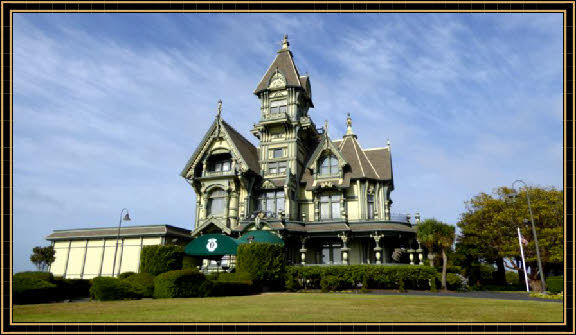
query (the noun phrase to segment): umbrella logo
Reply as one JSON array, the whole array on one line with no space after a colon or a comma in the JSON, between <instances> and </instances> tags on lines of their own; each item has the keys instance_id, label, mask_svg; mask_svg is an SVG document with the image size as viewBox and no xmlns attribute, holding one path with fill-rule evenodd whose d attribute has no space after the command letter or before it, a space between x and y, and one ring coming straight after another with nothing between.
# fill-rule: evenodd
<instances>
[{"instance_id":1,"label":"umbrella logo","mask_svg":"<svg viewBox=\"0 0 576 335\"><path fill-rule=\"evenodd\" d=\"M217 240L218 239L212 238L210 239L208 239L208 243L207 243L206 247L209 252L213 252L218 247Z\"/></svg>"}]
</instances>

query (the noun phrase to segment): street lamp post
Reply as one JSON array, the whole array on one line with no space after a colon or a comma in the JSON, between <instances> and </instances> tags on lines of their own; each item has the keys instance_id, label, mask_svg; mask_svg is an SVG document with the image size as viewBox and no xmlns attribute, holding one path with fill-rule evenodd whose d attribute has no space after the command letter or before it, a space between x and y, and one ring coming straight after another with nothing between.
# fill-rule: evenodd
<instances>
[{"instance_id":1,"label":"street lamp post","mask_svg":"<svg viewBox=\"0 0 576 335\"><path fill-rule=\"evenodd\" d=\"M524 181L520 180L513 181L512 188L515 196L516 194L516 190L514 186L517 183L522 183L526 190L526 194L528 207L530 216L531 224L535 245L537 257L537 261L540 275L541 285L541 289L542 293L546 293L546 286L544 274L542 266L537 237L533 218L533 214L530 202L529 193L529 187Z\"/></svg>"},{"instance_id":2,"label":"street lamp post","mask_svg":"<svg viewBox=\"0 0 576 335\"><path fill-rule=\"evenodd\" d=\"M128 210L125 208L121 211L120 215L120 219L117 234L116 244L115 249L113 266L112 273L112 277L115 277L115 269L117 254L118 248L118 244L121 227L122 221L129 221L131 220L129 216ZM125 209L126 213L124 217L121 217Z\"/></svg>"}]
</instances>

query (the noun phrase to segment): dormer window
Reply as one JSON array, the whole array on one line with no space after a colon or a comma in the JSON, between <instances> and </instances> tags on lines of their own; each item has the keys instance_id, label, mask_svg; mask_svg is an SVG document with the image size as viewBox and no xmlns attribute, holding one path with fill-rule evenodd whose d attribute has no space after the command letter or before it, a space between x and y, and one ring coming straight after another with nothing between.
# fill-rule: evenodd
<instances>
[{"instance_id":1,"label":"dormer window","mask_svg":"<svg viewBox=\"0 0 576 335\"><path fill-rule=\"evenodd\" d=\"M272 114L281 113L285 113L287 110L287 100L277 100L275 101L271 101L270 106L270 113Z\"/></svg>"},{"instance_id":2,"label":"dormer window","mask_svg":"<svg viewBox=\"0 0 576 335\"><path fill-rule=\"evenodd\" d=\"M232 164L231 155L229 154L218 154L210 157L207 163L207 168L209 172L223 172L230 171L231 169Z\"/></svg>"},{"instance_id":3,"label":"dormer window","mask_svg":"<svg viewBox=\"0 0 576 335\"><path fill-rule=\"evenodd\" d=\"M325 157L323 161L321 162L319 171L319 175L324 176L336 175L339 173L339 169L338 160L335 156L331 155L326 157Z\"/></svg>"}]
</instances>

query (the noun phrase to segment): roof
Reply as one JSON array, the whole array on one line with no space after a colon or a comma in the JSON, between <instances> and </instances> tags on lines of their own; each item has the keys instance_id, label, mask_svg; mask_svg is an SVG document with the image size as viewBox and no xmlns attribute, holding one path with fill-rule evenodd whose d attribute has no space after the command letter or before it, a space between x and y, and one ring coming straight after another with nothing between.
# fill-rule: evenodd
<instances>
[{"instance_id":1,"label":"roof","mask_svg":"<svg viewBox=\"0 0 576 335\"><path fill-rule=\"evenodd\" d=\"M334 185L338 187L349 187L351 179L362 179L364 178L387 181L393 181L393 176L390 151L388 147L372 149L362 149L355 136L346 136L342 139L330 141L339 151L349 166L345 169L344 177L342 183L338 183L337 177L334 179L335 183ZM313 189L314 177L309 168L304 170L299 182L306 183L306 189L309 190ZM323 141L319 141L313 152L317 151L319 146L323 145ZM305 159L308 161L313 155Z\"/></svg>"},{"instance_id":2,"label":"roof","mask_svg":"<svg viewBox=\"0 0 576 335\"><path fill-rule=\"evenodd\" d=\"M277 70L282 73L286 81L286 86L303 88L298 71L294 63L293 58L292 52L288 49L281 49L272 63L256 88L254 92L256 94L267 89L268 89L269 84L271 77L275 74Z\"/></svg>"},{"instance_id":3,"label":"roof","mask_svg":"<svg viewBox=\"0 0 576 335\"><path fill-rule=\"evenodd\" d=\"M194 168L194 163L200 154L205 151L205 146L213 132L221 125L221 127L228 136L233 147L237 148L239 155L241 156L240 159L244 161L249 169L258 174L260 170L258 160L258 152L255 146L219 116L214 121L209 129L204 136L201 142L186 164L181 173L181 177L186 177L189 171Z\"/></svg>"},{"instance_id":4,"label":"roof","mask_svg":"<svg viewBox=\"0 0 576 335\"><path fill-rule=\"evenodd\" d=\"M222 120L222 124L230 136L231 139L234 143L240 153L245 160L250 170L259 173L260 168L258 161L258 152L255 146L242 135L226 122Z\"/></svg>"},{"instance_id":5,"label":"roof","mask_svg":"<svg viewBox=\"0 0 576 335\"><path fill-rule=\"evenodd\" d=\"M118 233L118 227L105 227L101 228L87 228L64 230L55 230L45 238L51 242L57 240L98 239L112 237L116 238ZM131 226L121 227L120 232L120 237L162 236L177 236L187 238L191 238L189 230L169 225L149 225L147 226Z\"/></svg>"}]
</instances>

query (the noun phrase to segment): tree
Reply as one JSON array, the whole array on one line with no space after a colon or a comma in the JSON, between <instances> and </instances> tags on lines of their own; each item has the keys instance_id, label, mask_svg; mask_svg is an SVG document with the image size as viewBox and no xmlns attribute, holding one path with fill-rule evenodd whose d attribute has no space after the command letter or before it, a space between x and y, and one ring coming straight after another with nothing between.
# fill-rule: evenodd
<instances>
[{"instance_id":1,"label":"tree","mask_svg":"<svg viewBox=\"0 0 576 335\"><path fill-rule=\"evenodd\" d=\"M48 268L55 260L55 250L53 246L42 247L38 246L33 248L33 253L30 257L30 261L35 264L39 272L40 271L45 272Z\"/></svg>"},{"instance_id":2,"label":"tree","mask_svg":"<svg viewBox=\"0 0 576 335\"><path fill-rule=\"evenodd\" d=\"M448 259L447 258L447 250L451 248L455 238L455 227L441 222L435 219L427 219L417 225L417 237L419 242L427 248L429 253L432 253L440 251L442 254L442 288L446 291L446 272ZM433 266L432 259L430 259L431 266Z\"/></svg>"},{"instance_id":3,"label":"tree","mask_svg":"<svg viewBox=\"0 0 576 335\"><path fill-rule=\"evenodd\" d=\"M457 224L461 231L458 237L457 250L467 251L466 261L484 262L497 265L497 282L505 283L505 268L519 270L519 275L523 278L522 270L518 260L520 254L518 242L517 228L520 228L522 235L529 242L524 248L526 266L530 271L529 276L532 282L533 289L537 290L540 284L538 278L536 252L532 234L528 207L526 197L526 189L522 189L518 197L509 202L509 196L513 190L506 187L499 187L491 194L481 193L466 202L466 211L461 215L460 220ZM532 187L529 191L530 201L534 216L534 222L539 243L541 257L544 270L563 262L563 191L554 188Z\"/></svg>"}]
</instances>

